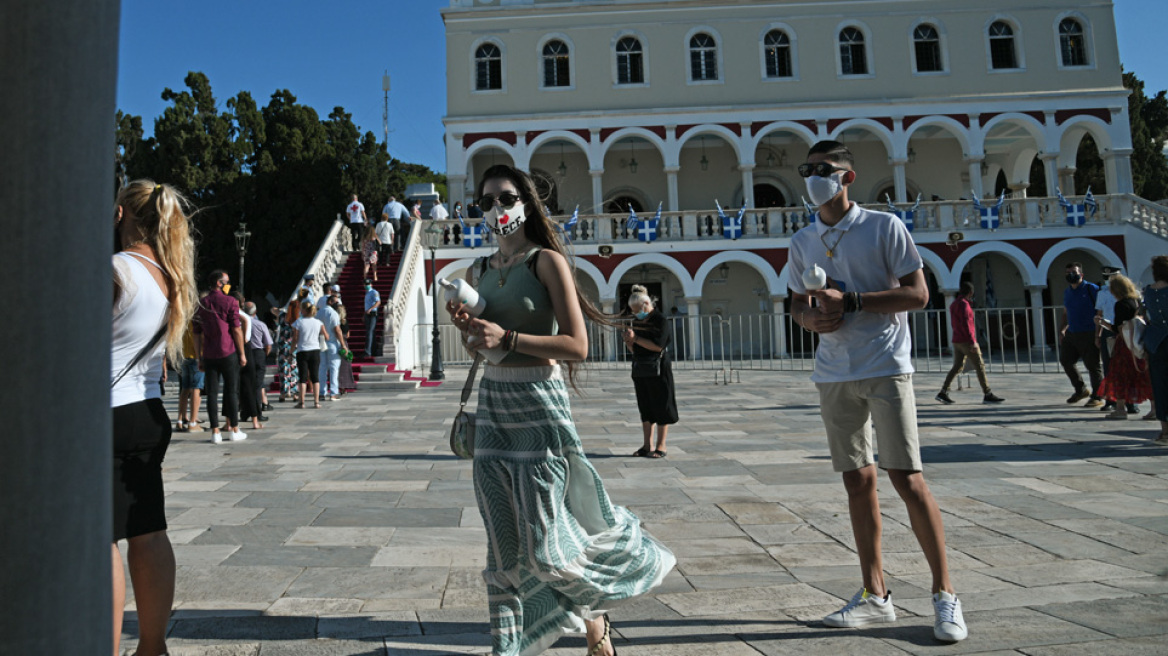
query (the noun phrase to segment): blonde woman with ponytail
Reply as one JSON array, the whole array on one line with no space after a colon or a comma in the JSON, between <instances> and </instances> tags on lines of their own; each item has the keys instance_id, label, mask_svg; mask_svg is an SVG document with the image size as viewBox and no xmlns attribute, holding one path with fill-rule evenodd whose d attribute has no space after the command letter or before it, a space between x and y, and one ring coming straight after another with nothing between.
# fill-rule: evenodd
<instances>
[{"instance_id":1,"label":"blonde woman with ponytail","mask_svg":"<svg viewBox=\"0 0 1168 656\"><path fill-rule=\"evenodd\" d=\"M118 653L125 599L124 567L116 541L126 539L140 633L137 656L158 656L166 653L165 635L174 595L175 565L173 550L167 536L161 467L171 436L171 423L161 401L159 384L165 358L177 365L182 357L182 339L197 303L193 266L194 247L188 215L190 205L173 187L148 180L132 181L118 193L114 218L115 254L113 258L114 291L111 366L114 447L113 490L114 542L112 546L114 654Z\"/></svg>"}]
</instances>

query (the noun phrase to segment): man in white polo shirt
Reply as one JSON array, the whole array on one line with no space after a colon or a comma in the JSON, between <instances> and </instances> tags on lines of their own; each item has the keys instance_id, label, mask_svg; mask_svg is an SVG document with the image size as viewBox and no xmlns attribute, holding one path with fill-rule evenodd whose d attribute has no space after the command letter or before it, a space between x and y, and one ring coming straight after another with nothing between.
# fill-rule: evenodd
<instances>
[{"instance_id":1,"label":"man in white polo shirt","mask_svg":"<svg viewBox=\"0 0 1168 656\"><path fill-rule=\"evenodd\" d=\"M934 635L939 641L956 642L968 636L960 605L949 578L941 513L921 472L907 312L923 308L929 301L922 260L904 224L893 214L863 209L848 199L848 186L855 181L854 158L846 146L833 140L815 143L798 173L805 178L809 196L818 208L817 221L794 235L789 250L790 286L794 294L790 312L801 327L821 335L812 379L818 390L834 469L842 473L863 580L863 587L845 606L822 620L829 627L855 627L897 619L883 576L880 543L882 529L871 435L874 426L879 462L907 507L911 525L930 567L935 614ZM826 289L807 289L815 282L802 274L815 265L827 271Z\"/></svg>"},{"instance_id":2,"label":"man in white polo shirt","mask_svg":"<svg viewBox=\"0 0 1168 656\"><path fill-rule=\"evenodd\" d=\"M430 218L433 220L445 220L450 217L448 212L441 202L440 196L435 201L435 202L430 211Z\"/></svg>"}]
</instances>

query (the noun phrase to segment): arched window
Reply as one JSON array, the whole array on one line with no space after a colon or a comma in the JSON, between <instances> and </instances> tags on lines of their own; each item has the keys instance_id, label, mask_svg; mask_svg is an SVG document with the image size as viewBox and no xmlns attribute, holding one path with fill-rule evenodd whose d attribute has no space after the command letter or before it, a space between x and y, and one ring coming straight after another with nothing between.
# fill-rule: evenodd
<instances>
[{"instance_id":1,"label":"arched window","mask_svg":"<svg viewBox=\"0 0 1168 656\"><path fill-rule=\"evenodd\" d=\"M944 70L941 51L940 39L937 29L931 24L921 24L915 28L913 34L916 72L939 72Z\"/></svg>"},{"instance_id":2,"label":"arched window","mask_svg":"<svg viewBox=\"0 0 1168 656\"><path fill-rule=\"evenodd\" d=\"M1014 32L1013 28L1007 23L1003 21L996 21L990 24L989 33L991 64L992 69L1018 69Z\"/></svg>"},{"instance_id":3,"label":"arched window","mask_svg":"<svg viewBox=\"0 0 1168 656\"><path fill-rule=\"evenodd\" d=\"M484 43L475 50L475 90L497 90L502 88L502 69L501 65L502 55L498 45L491 43Z\"/></svg>"},{"instance_id":4,"label":"arched window","mask_svg":"<svg viewBox=\"0 0 1168 656\"><path fill-rule=\"evenodd\" d=\"M1079 21L1072 18L1066 18L1059 23L1059 36L1061 57L1063 66L1088 66L1085 39L1085 32L1083 26Z\"/></svg>"},{"instance_id":5,"label":"arched window","mask_svg":"<svg viewBox=\"0 0 1168 656\"><path fill-rule=\"evenodd\" d=\"M617 84L644 84L644 73L643 50L640 40L635 37L628 36L620 39L616 45L617 67Z\"/></svg>"},{"instance_id":6,"label":"arched window","mask_svg":"<svg viewBox=\"0 0 1168 656\"><path fill-rule=\"evenodd\" d=\"M769 78L777 78L792 77L793 73L791 54L790 40L786 32L776 29L768 32L764 38L764 56L766 69L765 76Z\"/></svg>"},{"instance_id":7,"label":"arched window","mask_svg":"<svg viewBox=\"0 0 1168 656\"><path fill-rule=\"evenodd\" d=\"M563 87L570 86L570 68L569 49L566 43L560 40L551 40L544 45L542 50L543 60L543 87Z\"/></svg>"},{"instance_id":8,"label":"arched window","mask_svg":"<svg viewBox=\"0 0 1168 656\"><path fill-rule=\"evenodd\" d=\"M718 80L717 62L717 44L711 35L704 33L698 33L691 38L689 43L690 55L691 81Z\"/></svg>"},{"instance_id":9,"label":"arched window","mask_svg":"<svg viewBox=\"0 0 1168 656\"><path fill-rule=\"evenodd\" d=\"M863 33L855 27L846 27L839 32L839 39L841 74L846 75L868 75L868 69L864 37Z\"/></svg>"}]
</instances>

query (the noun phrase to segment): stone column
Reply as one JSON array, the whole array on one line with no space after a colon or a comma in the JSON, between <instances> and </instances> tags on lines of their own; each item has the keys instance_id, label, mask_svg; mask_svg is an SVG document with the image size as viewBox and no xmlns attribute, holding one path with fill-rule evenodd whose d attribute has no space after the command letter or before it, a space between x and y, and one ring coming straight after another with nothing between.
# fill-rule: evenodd
<instances>
[{"instance_id":1,"label":"stone column","mask_svg":"<svg viewBox=\"0 0 1168 656\"><path fill-rule=\"evenodd\" d=\"M0 84L7 100L0 104L0 123L8 129L0 155L0 214L11 228L0 246L0 257L8 270L21 276L21 297L32 305L0 343L0 355L11 372L19 372L20 384L9 384L0 398L0 414L4 419L5 451L0 463L0 519L8 538L0 543L0 632L3 652L15 654L110 654L112 642L111 516L112 454L110 398L104 381L110 380L114 158L119 11L118 0L66 0L50 3L6 3L0 27Z\"/></svg>"},{"instance_id":2,"label":"stone column","mask_svg":"<svg viewBox=\"0 0 1168 656\"><path fill-rule=\"evenodd\" d=\"M703 358L702 341L699 334L701 329L700 320L700 297L685 297L685 301L687 305L687 317L689 330L687 334L688 350L691 360L700 360Z\"/></svg>"},{"instance_id":3,"label":"stone column","mask_svg":"<svg viewBox=\"0 0 1168 656\"><path fill-rule=\"evenodd\" d=\"M772 310L775 340L775 356L781 359L786 357L787 344L786 325L786 319L784 307L785 295L772 295L770 299L772 303Z\"/></svg>"},{"instance_id":4,"label":"stone column","mask_svg":"<svg viewBox=\"0 0 1168 656\"><path fill-rule=\"evenodd\" d=\"M1046 287L1042 285L1027 286L1030 295L1031 307L1031 339L1034 349L1045 349L1044 313L1042 293Z\"/></svg>"},{"instance_id":5,"label":"stone column","mask_svg":"<svg viewBox=\"0 0 1168 656\"><path fill-rule=\"evenodd\" d=\"M984 158L970 158L966 160L971 189L977 199L984 198L984 182L981 168L984 163Z\"/></svg>"},{"instance_id":6,"label":"stone column","mask_svg":"<svg viewBox=\"0 0 1168 656\"><path fill-rule=\"evenodd\" d=\"M739 170L741 171L743 188L743 202L747 208L755 208L754 202L753 189L754 184L753 179L753 174L754 164L748 165L740 165Z\"/></svg>"},{"instance_id":7,"label":"stone column","mask_svg":"<svg viewBox=\"0 0 1168 656\"><path fill-rule=\"evenodd\" d=\"M894 159L890 161L893 165L895 196L894 202L903 203L907 202L907 187L905 166L908 161L905 159ZM879 202L884 202L886 199L878 199Z\"/></svg>"},{"instance_id":8,"label":"stone column","mask_svg":"<svg viewBox=\"0 0 1168 656\"><path fill-rule=\"evenodd\" d=\"M1133 177L1131 163L1131 148L1127 149L1113 149L1111 153L1104 158L1107 192L1113 194L1134 193Z\"/></svg>"},{"instance_id":9,"label":"stone column","mask_svg":"<svg viewBox=\"0 0 1168 656\"><path fill-rule=\"evenodd\" d=\"M1020 198L1027 198L1027 190L1030 185L1029 182L1016 182L1008 184L1008 188L1013 196Z\"/></svg>"},{"instance_id":10,"label":"stone column","mask_svg":"<svg viewBox=\"0 0 1168 656\"><path fill-rule=\"evenodd\" d=\"M448 175L447 200L453 208L453 202L460 201L466 206L470 201L465 190L466 180L466 175Z\"/></svg>"},{"instance_id":11,"label":"stone column","mask_svg":"<svg viewBox=\"0 0 1168 656\"><path fill-rule=\"evenodd\" d=\"M591 177L592 193L592 198L593 208L591 213L596 214L600 214L604 212L603 201L603 179L604 169L594 170L588 171Z\"/></svg>"},{"instance_id":12,"label":"stone column","mask_svg":"<svg viewBox=\"0 0 1168 656\"><path fill-rule=\"evenodd\" d=\"M1074 178L1077 168L1073 166L1059 168L1059 186L1062 192L1066 196L1072 196L1076 194L1076 190Z\"/></svg>"},{"instance_id":13,"label":"stone column","mask_svg":"<svg viewBox=\"0 0 1168 656\"><path fill-rule=\"evenodd\" d=\"M679 210L678 174L680 170L680 166L668 166L664 168L667 178L667 211L675 212Z\"/></svg>"},{"instance_id":14,"label":"stone column","mask_svg":"<svg viewBox=\"0 0 1168 656\"><path fill-rule=\"evenodd\" d=\"M1043 164L1048 197L1052 197L1056 196L1056 189L1059 185L1059 174L1057 161L1059 154L1057 153L1045 153L1040 156Z\"/></svg>"}]
</instances>

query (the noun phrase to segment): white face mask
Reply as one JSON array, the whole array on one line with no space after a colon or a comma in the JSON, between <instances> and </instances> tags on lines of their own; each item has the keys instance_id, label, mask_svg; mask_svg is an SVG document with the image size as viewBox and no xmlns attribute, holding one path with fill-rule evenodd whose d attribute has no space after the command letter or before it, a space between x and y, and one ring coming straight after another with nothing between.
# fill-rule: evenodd
<instances>
[{"instance_id":1,"label":"white face mask","mask_svg":"<svg viewBox=\"0 0 1168 656\"><path fill-rule=\"evenodd\" d=\"M805 182L807 191L812 203L817 207L826 204L842 191L843 187L842 179L844 174L842 171L838 171L826 178L813 175L807 178Z\"/></svg>"},{"instance_id":2,"label":"white face mask","mask_svg":"<svg viewBox=\"0 0 1168 656\"><path fill-rule=\"evenodd\" d=\"M525 222L525 204L521 201L506 211L496 204L491 210L484 214L485 222L496 235L505 236L515 232Z\"/></svg>"}]
</instances>

